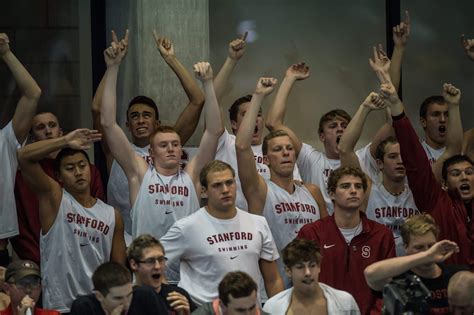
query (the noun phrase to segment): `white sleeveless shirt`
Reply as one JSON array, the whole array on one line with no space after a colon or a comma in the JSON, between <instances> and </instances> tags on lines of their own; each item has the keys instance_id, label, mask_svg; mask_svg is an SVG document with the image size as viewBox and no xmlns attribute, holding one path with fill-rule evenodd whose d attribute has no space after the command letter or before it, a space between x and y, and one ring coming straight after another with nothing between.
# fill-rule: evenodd
<instances>
[{"instance_id":1,"label":"white sleeveless shirt","mask_svg":"<svg viewBox=\"0 0 474 315\"><path fill-rule=\"evenodd\" d=\"M123 170L116 160L114 160L111 167L107 188L107 202L112 206L118 209L122 215L124 225L125 237L127 245L131 242L132 226L132 222L130 214L132 207L130 203L128 180ZM152 165L152 159L149 153L149 145L142 148L131 143L132 149L150 165Z\"/></svg>"},{"instance_id":2,"label":"white sleeveless shirt","mask_svg":"<svg viewBox=\"0 0 474 315\"><path fill-rule=\"evenodd\" d=\"M75 298L79 295L90 294L93 288L91 280L92 274L99 265L110 260L115 224L115 213L113 207L106 204L99 199L93 207L89 208L84 207L63 189L63 194L58 213L53 225L46 235L40 235L41 268L43 287L43 308L52 309L62 312L68 312Z\"/></svg>"},{"instance_id":3,"label":"white sleeveless shirt","mask_svg":"<svg viewBox=\"0 0 474 315\"><path fill-rule=\"evenodd\" d=\"M150 234L158 239L162 237L175 222L180 219L188 216L200 208L200 205L192 179L186 172L179 170L177 174L170 176L161 175L156 171L154 167L149 167L143 178L136 200L131 212L132 220L132 234L133 238L146 233Z\"/></svg>"},{"instance_id":4,"label":"white sleeveless shirt","mask_svg":"<svg viewBox=\"0 0 474 315\"><path fill-rule=\"evenodd\" d=\"M405 190L400 195L396 196L389 193L381 183L373 184L372 186L369 197L366 213L367 217L372 220L384 225L389 228L390 228L393 234L396 247L397 256L401 256L405 254L405 250L401 236L400 231L401 226L408 217L420 213L416 205L411 191L405 183Z\"/></svg>"},{"instance_id":5,"label":"white sleeveless shirt","mask_svg":"<svg viewBox=\"0 0 474 315\"><path fill-rule=\"evenodd\" d=\"M431 165L433 165L437 160L444 152L446 148L447 147L443 147L439 149L435 149L428 145L425 140L422 140L421 142L423 149L424 149L427 156Z\"/></svg>"}]
</instances>

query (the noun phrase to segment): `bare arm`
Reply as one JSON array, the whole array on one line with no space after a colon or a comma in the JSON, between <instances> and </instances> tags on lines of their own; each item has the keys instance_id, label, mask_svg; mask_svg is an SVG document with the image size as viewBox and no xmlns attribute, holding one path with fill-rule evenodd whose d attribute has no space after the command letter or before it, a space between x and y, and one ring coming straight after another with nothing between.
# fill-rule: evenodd
<instances>
[{"instance_id":1,"label":"bare arm","mask_svg":"<svg viewBox=\"0 0 474 315\"><path fill-rule=\"evenodd\" d=\"M259 78L256 89L254 93L248 110L245 114L236 136L236 140L235 144L239 176L243 192L248 204L248 211L255 214L262 215L263 209L267 193L267 186L264 179L257 173L255 160L251 145L253 132L255 128L255 123L262 103L265 96L271 93L276 82L276 79L268 78Z\"/></svg>"},{"instance_id":2,"label":"bare arm","mask_svg":"<svg viewBox=\"0 0 474 315\"><path fill-rule=\"evenodd\" d=\"M66 148L70 148L82 150L88 149L92 143L100 140L101 136L97 131L86 129L78 129L66 135L58 138L35 142L26 146L18 151L19 164L22 171L23 176L37 196L40 205L39 210L39 216L43 233L46 233L51 227L57 215L62 195L62 188L57 182L46 174L38 162L49 156L53 152Z\"/></svg>"},{"instance_id":3,"label":"bare arm","mask_svg":"<svg viewBox=\"0 0 474 315\"><path fill-rule=\"evenodd\" d=\"M113 42L113 45L104 51L104 56L107 66L107 70L105 76L104 90L101 108L101 125L103 129L104 135L112 154L124 171L127 177L129 185L131 204L134 203L141 181L148 167L146 162L134 152L124 132L118 125L116 121L116 86L118 73L120 64L126 53L128 42L128 29L123 43Z\"/></svg>"},{"instance_id":4,"label":"bare arm","mask_svg":"<svg viewBox=\"0 0 474 315\"><path fill-rule=\"evenodd\" d=\"M126 249L124 237L124 226L122 217L120 213L117 209L114 209L115 217L115 225L112 243L111 255L110 256L110 261L116 262L125 265L126 263Z\"/></svg>"},{"instance_id":5,"label":"bare arm","mask_svg":"<svg viewBox=\"0 0 474 315\"><path fill-rule=\"evenodd\" d=\"M442 182L442 166L445 161L452 156L461 153L463 145L463 134L462 123L459 108L460 99L461 95L461 91L451 84L444 83L443 88L443 96L448 106L448 113L447 130L449 130L446 139L446 147L443 153L432 166L433 172L438 182Z\"/></svg>"},{"instance_id":6,"label":"bare arm","mask_svg":"<svg viewBox=\"0 0 474 315\"><path fill-rule=\"evenodd\" d=\"M464 137L463 144L462 154L466 155L472 160L474 160L474 128L472 128L470 129L464 133Z\"/></svg>"},{"instance_id":7,"label":"bare arm","mask_svg":"<svg viewBox=\"0 0 474 315\"><path fill-rule=\"evenodd\" d=\"M203 166L214 159L217 148L218 140L223 131L223 125L216 96L215 93L212 79L213 75L212 69L209 63L205 62L200 62L194 66L194 70L197 77L202 81L206 95L205 112L205 124L206 128L202 137L198 151L196 155L186 167L185 170L192 178L196 188L200 187L199 184L199 174Z\"/></svg>"},{"instance_id":8,"label":"bare arm","mask_svg":"<svg viewBox=\"0 0 474 315\"><path fill-rule=\"evenodd\" d=\"M310 192L312 196L315 200L319 208L320 214L320 218L323 218L329 215L327 211L327 207L324 198L320 189L319 186L312 184L307 183L305 186Z\"/></svg>"},{"instance_id":9,"label":"bare arm","mask_svg":"<svg viewBox=\"0 0 474 315\"><path fill-rule=\"evenodd\" d=\"M276 96L275 100L270 109L267 115L266 126L270 131L277 130L283 130L289 134L295 148L296 155L298 156L302 146L302 142L291 129L284 125L284 119L286 111L288 96L294 84L297 80L304 80L308 78L310 74L309 72L309 68L303 61L302 63L294 64L288 68L285 74L285 77L282 82Z\"/></svg>"},{"instance_id":10,"label":"bare arm","mask_svg":"<svg viewBox=\"0 0 474 315\"><path fill-rule=\"evenodd\" d=\"M41 95L41 90L36 82L21 63L11 51L9 45L9 37L4 33L0 33L0 55L3 60L11 71L20 90L22 95L17 104L15 112L12 120L12 124L15 135L19 143L23 143L28 135L31 125L32 118L36 112L38 101Z\"/></svg>"},{"instance_id":11,"label":"bare arm","mask_svg":"<svg viewBox=\"0 0 474 315\"><path fill-rule=\"evenodd\" d=\"M464 35L462 35L461 38L462 44L464 48L465 52L467 56L470 60L474 61L474 39L465 39Z\"/></svg>"},{"instance_id":12,"label":"bare arm","mask_svg":"<svg viewBox=\"0 0 474 315\"><path fill-rule=\"evenodd\" d=\"M398 92L400 84L401 76L401 71L404 52L407 44L410 33L410 21L409 12L405 10L405 20L399 24L393 27L392 31L393 31L394 50L391 59L391 64L389 72L393 83Z\"/></svg>"},{"instance_id":13,"label":"bare arm","mask_svg":"<svg viewBox=\"0 0 474 315\"><path fill-rule=\"evenodd\" d=\"M392 258L376 262L370 265L364 270L364 273L368 286L377 291L382 291L385 284L389 283L393 277L397 276L411 269L424 264L443 262L453 254L459 252L459 249L456 243L448 240L436 242L429 250L410 255Z\"/></svg>"},{"instance_id":14,"label":"bare arm","mask_svg":"<svg viewBox=\"0 0 474 315\"><path fill-rule=\"evenodd\" d=\"M275 295L280 292L284 289L283 281L280 276L277 266L276 261L268 261L263 259L259 259L259 265L260 269L264 282L266 292L269 298Z\"/></svg>"}]
</instances>

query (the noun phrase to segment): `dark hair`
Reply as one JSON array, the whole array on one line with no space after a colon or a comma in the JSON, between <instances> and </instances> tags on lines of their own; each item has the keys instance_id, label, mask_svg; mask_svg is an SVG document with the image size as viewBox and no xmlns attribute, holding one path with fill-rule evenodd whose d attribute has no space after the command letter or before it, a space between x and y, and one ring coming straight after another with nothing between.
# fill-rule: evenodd
<instances>
[{"instance_id":1,"label":"dark hair","mask_svg":"<svg viewBox=\"0 0 474 315\"><path fill-rule=\"evenodd\" d=\"M323 124L334 119L338 117L342 118L348 122L348 124L351 120L351 116L345 111L341 109L336 109L328 112L323 115L320 119L319 123L318 132L319 134L323 133Z\"/></svg>"},{"instance_id":2,"label":"dark hair","mask_svg":"<svg viewBox=\"0 0 474 315\"><path fill-rule=\"evenodd\" d=\"M470 158L466 155L459 154L457 155L451 156L451 157L445 160L442 166L442 179L446 181L447 180L448 168L453 165L459 163L464 162L468 162L472 165L474 164Z\"/></svg>"},{"instance_id":3,"label":"dark hair","mask_svg":"<svg viewBox=\"0 0 474 315\"><path fill-rule=\"evenodd\" d=\"M289 136L287 132L282 130L274 130L266 135L263 140L262 147L262 153L263 155L267 155L268 149L268 143L270 140L278 137Z\"/></svg>"},{"instance_id":4,"label":"dark hair","mask_svg":"<svg viewBox=\"0 0 474 315\"><path fill-rule=\"evenodd\" d=\"M59 173L60 171L60 166L63 159L67 157L72 156L78 153L82 153L86 158L90 165L90 161L87 153L83 150L74 149L70 148L63 148L57 155L54 161L54 163L53 167L55 172Z\"/></svg>"},{"instance_id":5,"label":"dark hair","mask_svg":"<svg viewBox=\"0 0 474 315\"><path fill-rule=\"evenodd\" d=\"M124 266L118 263L114 262L106 262L98 267L92 275L92 279L94 290L100 292L104 297L108 294L110 289L114 287L121 286L125 285L132 282L131 274L129 270Z\"/></svg>"},{"instance_id":6,"label":"dark hair","mask_svg":"<svg viewBox=\"0 0 474 315\"><path fill-rule=\"evenodd\" d=\"M232 121L237 121L237 118L240 105L244 103L250 102L252 98L252 95L249 94L241 97L234 101L234 102L229 109L229 119Z\"/></svg>"},{"instance_id":7,"label":"dark hair","mask_svg":"<svg viewBox=\"0 0 474 315\"><path fill-rule=\"evenodd\" d=\"M357 167L341 167L337 169L332 171L329 176L328 181L328 192L335 192L338 183L341 178L345 176L353 176L358 177L362 180L362 184L364 192L366 191L368 186L366 174L359 168Z\"/></svg>"},{"instance_id":8,"label":"dark hair","mask_svg":"<svg viewBox=\"0 0 474 315\"><path fill-rule=\"evenodd\" d=\"M254 291L257 292L257 285L253 279L246 273L241 271L227 273L224 277L220 282L218 288L219 298L224 305L227 306L231 297L234 298L249 297Z\"/></svg>"},{"instance_id":9,"label":"dark hair","mask_svg":"<svg viewBox=\"0 0 474 315\"><path fill-rule=\"evenodd\" d=\"M231 165L225 162L218 160L214 160L208 163L201 169L199 177L202 188L203 187L207 188L208 186L208 181L207 177L209 173L219 172L227 170L231 171L233 177L235 178L235 172Z\"/></svg>"},{"instance_id":10,"label":"dark hair","mask_svg":"<svg viewBox=\"0 0 474 315\"><path fill-rule=\"evenodd\" d=\"M151 235L149 234L143 234L134 239L127 249L127 258L129 261L133 259L137 262L142 259L143 251L148 248L155 247L160 247L164 255L165 253L164 248L160 241Z\"/></svg>"},{"instance_id":11,"label":"dark hair","mask_svg":"<svg viewBox=\"0 0 474 315\"><path fill-rule=\"evenodd\" d=\"M284 263L287 268L290 268L296 264L305 262L310 261L316 261L319 266L322 256L320 252L320 248L315 241L311 240L299 239L295 239L285 246L282 252L282 258Z\"/></svg>"},{"instance_id":12,"label":"dark hair","mask_svg":"<svg viewBox=\"0 0 474 315\"><path fill-rule=\"evenodd\" d=\"M142 104L146 105L151 108L155 111L155 116L156 120L159 120L159 112L156 103L150 98L146 96L140 95L135 97L129 102L126 115L127 115L127 120L128 122L128 117L129 111L132 106L136 104Z\"/></svg>"},{"instance_id":13,"label":"dark hair","mask_svg":"<svg viewBox=\"0 0 474 315\"><path fill-rule=\"evenodd\" d=\"M375 153L375 158L376 160L380 160L383 162L385 154L386 153L385 150L387 144L397 144L398 142L397 138L393 136L389 136L383 140L377 145Z\"/></svg>"},{"instance_id":14,"label":"dark hair","mask_svg":"<svg viewBox=\"0 0 474 315\"><path fill-rule=\"evenodd\" d=\"M436 103L437 104L445 104L446 102L443 96L439 95L432 95L434 96L430 96L423 101L421 105L419 110L419 114L420 118L425 118L426 120L426 117L428 109L429 106Z\"/></svg>"}]
</instances>

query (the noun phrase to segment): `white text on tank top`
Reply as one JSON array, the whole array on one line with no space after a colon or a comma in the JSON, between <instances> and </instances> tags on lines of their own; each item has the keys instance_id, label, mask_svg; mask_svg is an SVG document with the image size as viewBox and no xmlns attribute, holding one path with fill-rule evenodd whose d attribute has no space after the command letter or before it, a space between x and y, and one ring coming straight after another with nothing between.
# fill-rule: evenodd
<instances>
[{"instance_id":1,"label":"white text on tank top","mask_svg":"<svg viewBox=\"0 0 474 315\"><path fill-rule=\"evenodd\" d=\"M128 181L124 172L116 160L114 160L111 169L107 189L107 200L110 205L116 208L121 212L124 223L125 232L131 235L132 231L132 224L130 215L131 207L129 193ZM150 165L152 165L152 159L149 153L149 145L143 147L139 147L131 143L132 149Z\"/></svg>"},{"instance_id":2,"label":"white text on tank top","mask_svg":"<svg viewBox=\"0 0 474 315\"><path fill-rule=\"evenodd\" d=\"M376 185L372 185L367 207L366 214L368 218L386 226L392 231L396 245L397 255L405 252L400 232L401 226L408 217L420 213L414 201L412 193L408 186L405 184L405 189L399 196L395 196L389 193L385 188L381 182Z\"/></svg>"},{"instance_id":3,"label":"white text on tank top","mask_svg":"<svg viewBox=\"0 0 474 315\"><path fill-rule=\"evenodd\" d=\"M433 165L437 160L444 152L445 151L445 147L443 147L439 149L435 149L428 145L425 140L422 140L421 142L423 149L424 149L427 156L431 165Z\"/></svg>"},{"instance_id":4,"label":"white text on tank top","mask_svg":"<svg viewBox=\"0 0 474 315\"><path fill-rule=\"evenodd\" d=\"M164 176L159 174L153 167L149 167L143 179L134 205L132 209L132 234L133 238L146 233L151 234L157 238L163 236L176 221L191 214L200 208L200 206L192 180L186 172L179 170L177 174L172 176Z\"/></svg>"},{"instance_id":5,"label":"white text on tank top","mask_svg":"<svg viewBox=\"0 0 474 315\"><path fill-rule=\"evenodd\" d=\"M307 224L314 222L320 218L320 212L317 204L312 195L304 185L294 185L295 191L291 194L270 180L265 183L267 183L267 193L263 213L268 222L279 252L290 242L296 237L301 227Z\"/></svg>"},{"instance_id":6,"label":"white text on tank top","mask_svg":"<svg viewBox=\"0 0 474 315\"><path fill-rule=\"evenodd\" d=\"M79 295L89 294L93 288L90 280L93 273L98 266L110 260L115 224L115 212L113 208L98 199L95 205L90 208L83 207L67 192L63 189L63 195L57 216L53 225L46 235L40 235L41 262L43 283L43 306L48 309L54 309L62 311L68 311L74 299Z\"/></svg>"}]
</instances>

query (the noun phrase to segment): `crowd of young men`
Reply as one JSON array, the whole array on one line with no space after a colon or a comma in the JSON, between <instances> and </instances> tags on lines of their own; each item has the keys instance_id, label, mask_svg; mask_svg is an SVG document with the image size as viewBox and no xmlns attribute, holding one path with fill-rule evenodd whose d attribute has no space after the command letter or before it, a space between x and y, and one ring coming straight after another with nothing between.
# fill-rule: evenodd
<instances>
[{"instance_id":1,"label":"crowd of young men","mask_svg":"<svg viewBox=\"0 0 474 315\"><path fill-rule=\"evenodd\" d=\"M111 46L104 51L106 71L91 105L96 130L81 128L64 134L54 113L35 113L41 89L9 49L9 36L0 33L0 55L12 73L22 93L12 120L0 132L0 155L4 182L0 189L0 261L7 266L0 296L0 314L58 314L150 314L157 313L204 314L267 313L274 314L320 313L368 314L381 312L383 297L379 292L392 278L409 273L417 274L432 292L430 304L436 314L447 314L451 309L472 312L472 296L457 294L464 286L473 289L472 273L457 270L474 270L474 166L472 160L474 131L463 132L459 109L461 91L451 84L443 84L442 95L426 98L419 111L426 138L420 142L398 96L402 58L410 31L408 12L405 20L392 31L395 48L391 61L381 47L375 47L370 65L380 82L380 91L370 93L352 117L342 109L331 110L320 118L318 133L324 147L323 153L302 142L284 120L288 97L294 83L309 78L309 68L304 62L289 66L264 123L261 105L277 84L276 78L259 77L254 93L237 99L229 110L233 136L225 130L219 103L231 72L246 50L246 35L229 43L229 55L217 76L208 62L197 62L192 69L203 90L176 57L172 41L154 32L154 41L161 56L178 77L190 101L173 127L160 125L157 103L143 95L130 100L127 110L127 125L131 135L131 143L116 120L117 100L116 86L120 67L130 49L128 29L121 41L113 31ZM358 151L354 149L370 111L387 110L387 120L369 144ZM101 140L110 176L107 200L97 170L90 162L85 150ZM182 165L182 146L194 132L203 110L205 126L197 153L186 165ZM467 56L474 61L474 40L462 39ZM8 238L19 259L9 264ZM263 289L269 299L260 311ZM271 132L263 138L264 124ZM31 143L23 145L30 132ZM203 195L208 203L201 207Z\"/></svg>"}]
</instances>

